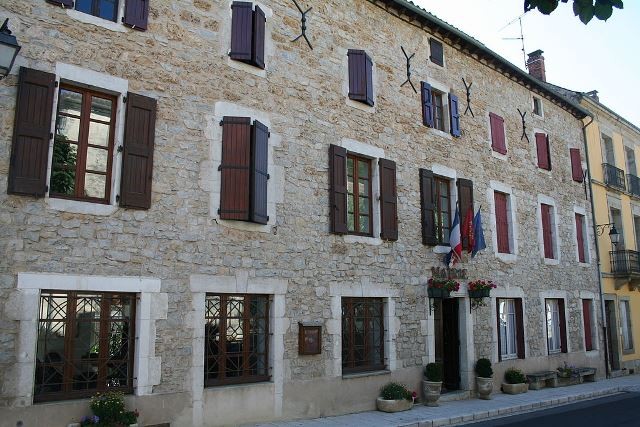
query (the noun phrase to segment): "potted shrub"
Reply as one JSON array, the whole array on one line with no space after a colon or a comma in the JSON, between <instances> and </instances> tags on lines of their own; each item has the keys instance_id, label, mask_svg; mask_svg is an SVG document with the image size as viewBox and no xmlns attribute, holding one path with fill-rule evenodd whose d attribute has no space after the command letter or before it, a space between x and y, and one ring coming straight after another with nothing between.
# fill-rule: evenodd
<instances>
[{"instance_id":1,"label":"potted shrub","mask_svg":"<svg viewBox=\"0 0 640 427\"><path fill-rule=\"evenodd\" d=\"M467 286L469 298L472 300L472 308L476 308L486 306L484 299L489 297L491 289L495 289L497 286L490 280L481 280L470 281Z\"/></svg>"},{"instance_id":2,"label":"potted shrub","mask_svg":"<svg viewBox=\"0 0 640 427\"><path fill-rule=\"evenodd\" d=\"M493 372L490 360L486 358L480 358L476 363L475 367L475 371L477 376L476 381L478 397L484 400L490 400L493 389L493 377L492 379Z\"/></svg>"},{"instance_id":3,"label":"potted shrub","mask_svg":"<svg viewBox=\"0 0 640 427\"><path fill-rule=\"evenodd\" d=\"M558 386L576 385L581 383L581 379L579 373L579 371L576 367L568 365L565 361L562 367L557 368L557 380Z\"/></svg>"},{"instance_id":4,"label":"potted shrub","mask_svg":"<svg viewBox=\"0 0 640 427\"><path fill-rule=\"evenodd\" d=\"M516 394L525 393L528 391L529 385L525 376L520 370L513 368L509 368L505 373L505 383L502 384L502 391L507 394Z\"/></svg>"},{"instance_id":5,"label":"potted shrub","mask_svg":"<svg viewBox=\"0 0 640 427\"><path fill-rule=\"evenodd\" d=\"M105 426L122 426L137 427L137 419L139 415L138 411L126 411L123 392L107 392L105 393L98 393L91 398L90 403L90 407L94 415L83 417L80 423L81 427L94 425Z\"/></svg>"},{"instance_id":6,"label":"potted shrub","mask_svg":"<svg viewBox=\"0 0 640 427\"><path fill-rule=\"evenodd\" d=\"M381 388L380 397L377 398L376 402L377 410L385 412L396 412L405 411L411 409L413 405L413 401L412 392L407 389L406 387L401 384L393 382L390 382Z\"/></svg>"},{"instance_id":7,"label":"potted shrub","mask_svg":"<svg viewBox=\"0 0 640 427\"><path fill-rule=\"evenodd\" d=\"M425 368L423 382L423 392L425 400L425 405L434 407L439 406L438 401L441 393L442 383L442 365L439 363L429 363Z\"/></svg>"},{"instance_id":8,"label":"potted shrub","mask_svg":"<svg viewBox=\"0 0 640 427\"><path fill-rule=\"evenodd\" d=\"M429 278L428 285L427 289L429 298L437 298L442 299L449 298L451 291L459 291L460 284L454 280L449 279Z\"/></svg>"}]
</instances>

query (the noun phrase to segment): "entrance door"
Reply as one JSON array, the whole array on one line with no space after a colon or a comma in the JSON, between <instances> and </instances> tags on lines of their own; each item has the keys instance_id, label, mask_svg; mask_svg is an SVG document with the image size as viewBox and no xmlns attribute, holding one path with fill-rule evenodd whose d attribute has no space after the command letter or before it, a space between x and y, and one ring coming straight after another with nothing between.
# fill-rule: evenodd
<instances>
[{"instance_id":1,"label":"entrance door","mask_svg":"<svg viewBox=\"0 0 640 427\"><path fill-rule=\"evenodd\" d=\"M459 337L459 325L458 300L455 298L441 300L439 299L433 300L435 305L434 316L435 350L435 361L443 364L443 387L445 391L458 390L460 386Z\"/></svg>"},{"instance_id":2,"label":"entrance door","mask_svg":"<svg viewBox=\"0 0 640 427\"><path fill-rule=\"evenodd\" d=\"M607 341L609 360L610 365L612 370L620 370L620 359L618 349L618 328L615 311L615 301L611 300L605 300L605 309L607 320Z\"/></svg>"}]
</instances>

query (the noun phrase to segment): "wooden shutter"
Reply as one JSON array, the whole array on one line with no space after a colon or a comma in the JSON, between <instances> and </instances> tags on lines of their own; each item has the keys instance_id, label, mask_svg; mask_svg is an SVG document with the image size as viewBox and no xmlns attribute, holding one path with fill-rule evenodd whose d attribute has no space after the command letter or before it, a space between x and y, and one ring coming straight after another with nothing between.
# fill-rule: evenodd
<instances>
[{"instance_id":1,"label":"wooden shutter","mask_svg":"<svg viewBox=\"0 0 640 427\"><path fill-rule=\"evenodd\" d=\"M458 191L458 198L460 210L460 214L461 234L466 234L462 239L462 244L463 250L468 249L469 243L467 233L462 228L468 213L470 211L473 218L474 207L473 190L473 183L471 180L459 178L457 181Z\"/></svg>"},{"instance_id":2,"label":"wooden shutter","mask_svg":"<svg viewBox=\"0 0 640 427\"><path fill-rule=\"evenodd\" d=\"M501 335L501 327L500 306L501 299L496 297L496 311L497 329L497 333L498 341L497 339L498 355L498 361L502 361L502 356Z\"/></svg>"},{"instance_id":3,"label":"wooden shutter","mask_svg":"<svg viewBox=\"0 0 640 427\"><path fill-rule=\"evenodd\" d=\"M591 300L587 299L582 299L583 311L584 330L585 340L585 351L589 351L593 350L592 335L592 330L591 326L592 326Z\"/></svg>"},{"instance_id":4,"label":"wooden shutter","mask_svg":"<svg viewBox=\"0 0 640 427\"><path fill-rule=\"evenodd\" d=\"M449 96L450 120L451 126L451 134L455 137L461 137L460 126L459 104L457 96L450 93Z\"/></svg>"},{"instance_id":5,"label":"wooden shutter","mask_svg":"<svg viewBox=\"0 0 640 427\"><path fill-rule=\"evenodd\" d=\"M581 158L580 150L575 148L571 148L570 153L572 172L572 179L577 182L582 183L584 178L583 176L583 172Z\"/></svg>"},{"instance_id":6,"label":"wooden shutter","mask_svg":"<svg viewBox=\"0 0 640 427\"><path fill-rule=\"evenodd\" d=\"M373 107L373 92L372 69L372 59L362 50L357 50L349 49L348 54L349 80L349 98L356 101L362 102Z\"/></svg>"},{"instance_id":7,"label":"wooden shutter","mask_svg":"<svg viewBox=\"0 0 640 427\"><path fill-rule=\"evenodd\" d=\"M507 207L507 195L499 192L494 192L496 226L498 253L510 253L509 230Z\"/></svg>"},{"instance_id":8,"label":"wooden shutter","mask_svg":"<svg viewBox=\"0 0 640 427\"><path fill-rule=\"evenodd\" d=\"M558 299L558 304L560 328L561 352L566 353L568 352L567 343L566 319L565 310L565 299Z\"/></svg>"},{"instance_id":9,"label":"wooden shutter","mask_svg":"<svg viewBox=\"0 0 640 427\"><path fill-rule=\"evenodd\" d=\"M584 235L583 234L583 225L584 217L579 214L575 214L576 233L578 250L579 262L584 263L585 261Z\"/></svg>"},{"instance_id":10,"label":"wooden shutter","mask_svg":"<svg viewBox=\"0 0 640 427\"><path fill-rule=\"evenodd\" d=\"M544 169L549 170L551 169L549 151L549 141L547 135L543 133L535 133L536 140L536 144L538 161L538 167Z\"/></svg>"},{"instance_id":11,"label":"wooden shutter","mask_svg":"<svg viewBox=\"0 0 640 427\"><path fill-rule=\"evenodd\" d=\"M431 61L438 65L442 66L444 65L443 54L443 47L442 43L435 39L430 38L430 50L431 52L430 57Z\"/></svg>"},{"instance_id":12,"label":"wooden shutter","mask_svg":"<svg viewBox=\"0 0 640 427\"><path fill-rule=\"evenodd\" d=\"M431 246L434 246L438 244L438 240L436 236L435 217L436 204L435 197L435 182L433 172L425 169L420 169L419 173L420 181L421 209L421 217L423 244Z\"/></svg>"},{"instance_id":13,"label":"wooden shutter","mask_svg":"<svg viewBox=\"0 0 640 427\"><path fill-rule=\"evenodd\" d=\"M121 186L120 191L120 206L124 207L142 209L149 209L151 204L153 162L157 100L132 93L127 93L126 114Z\"/></svg>"},{"instance_id":14,"label":"wooden shutter","mask_svg":"<svg viewBox=\"0 0 640 427\"><path fill-rule=\"evenodd\" d=\"M365 52L365 67L366 89L366 104L370 106L374 106L373 81L373 77L372 73L373 65L372 59Z\"/></svg>"},{"instance_id":15,"label":"wooden shutter","mask_svg":"<svg viewBox=\"0 0 640 427\"><path fill-rule=\"evenodd\" d=\"M381 238L387 240L392 240L394 241L398 239L397 199L396 165L395 162L385 159L379 159L380 180L381 218Z\"/></svg>"},{"instance_id":16,"label":"wooden shutter","mask_svg":"<svg viewBox=\"0 0 640 427\"><path fill-rule=\"evenodd\" d=\"M60 6L64 8L73 8L74 4L74 1L72 0L45 0L49 3Z\"/></svg>"},{"instance_id":17,"label":"wooden shutter","mask_svg":"<svg viewBox=\"0 0 640 427\"><path fill-rule=\"evenodd\" d=\"M421 82L421 97L422 111L423 125L430 127L434 126L433 110L432 99L432 95L431 86L425 82Z\"/></svg>"},{"instance_id":18,"label":"wooden shutter","mask_svg":"<svg viewBox=\"0 0 640 427\"><path fill-rule=\"evenodd\" d=\"M345 148L334 145L331 145L329 151L330 196L329 198L330 206L331 232L339 234L345 234L348 232L347 225L347 174L346 170L347 158L347 153Z\"/></svg>"},{"instance_id":19,"label":"wooden shutter","mask_svg":"<svg viewBox=\"0 0 640 427\"><path fill-rule=\"evenodd\" d=\"M252 60L252 51L253 15L253 6L251 2L234 1L232 7L231 49L229 54L232 59L246 62Z\"/></svg>"},{"instance_id":20,"label":"wooden shutter","mask_svg":"<svg viewBox=\"0 0 640 427\"><path fill-rule=\"evenodd\" d=\"M149 8L149 0L126 0L125 5L124 17L122 18L123 24L137 30L143 31L147 31Z\"/></svg>"},{"instance_id":21,"label":"wooden shutter","mask_svg":"<svg viewBox=\"0 0 640 427\"><path fill-rule=\"evenodd\" d=\"M53 107L53 102L55 86L55 75L23 67L20 70L11 154L9 167L8 186L7 193L12 194L19 194L43 197L47 190L46 178Z\"/></svg>"},{"instance_id":22,"label":"wooden shutter","mask_svg":"<svg viewBox=\"0 0 640 427\"><path fill-rule=\"evenodd\" d=\"M504 120L502 117L497 115L493 113L489 113L490 118L490 122L492 143L492 149L497 152L503 155L507 153L506 145L505 141Z\"/></svg>"},{"instance_id":23,"label":"wooden shutter","mask_svg":"<svg viewBox=\"0 0 640 427\"><path fill-rule=\"evenodd\" d=\"M252 63L263 70L265 67L265 36L266 18L264 13L259 6L256 5L253 15L253 29L252 52Z\"/></svg>"},{"instance_id":24,"label":"wooden shutter","mask_svg":"<svg viewBox=\"0 0 640 427\"><path fill-rule=\"evenodd\" d=\"M525 342L524 333L523 308L522 299L517 298L514 300L515 308L516 332L516 336L517 356L520 360L525 358Z\"/></svg>"},{"instance_id":25,"label":"wooden shutter","mask_svg":"<svg viewBox=\"0 0 640 427\"><path fill-rule=\"evenodd\" d=\"M546 204L541 204L541 210L543 234L544 252L544 257L550 259L554 259L554 252L552 235L551 216L551 206Z\"/></svg>"},{"instance_id":26,"label":"wooden shutter","mask_svg":"<svg viewBox=\"0 0 640 427\"><path fill-rule=\"evenodd\" d=\"M221 219L250 221L250 194L251 130L250 117L234 117L224 116L222 123L223 130L222 139L222 161L219 169L221 173L221 183L220 206L219 214Z\"/></svg>"},{"instance_id":27,"label":"wooden shutter","mask_svg":"<svg viewBox=\"0 0 640 427\"><path fill-rule=\"evenodd\" d=\"M267 224L269 217L267 214L267 189L269 176L268 171L268 149L269 129L263 124L256 120L252 128L251 149L251 179L250 192L251 196L250 211L250 221L261 224Z\"/></svg>"}]
</instances>

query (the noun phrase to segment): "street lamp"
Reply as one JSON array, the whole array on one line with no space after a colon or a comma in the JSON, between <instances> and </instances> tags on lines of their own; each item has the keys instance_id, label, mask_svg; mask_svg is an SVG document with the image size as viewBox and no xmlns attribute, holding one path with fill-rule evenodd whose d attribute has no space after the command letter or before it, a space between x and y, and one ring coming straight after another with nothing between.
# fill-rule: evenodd
<instances>
[{"instance_id":1,"label":"street lamp","mask_svg":"<svg viewBox=\"0 0 640 427\"><path fill-rule=\"evenodd\" d=\"M616 228L614 223L610 223L606 224L596 225L596 231L598 236L602 236L607 228L610 228L609 237L615 248L619 242L620 236Z\"/></svg>"},{"instance_id":2,"label":"street lamp","mask_svg":"<svg viewBox=\"0 0 640 427\"><path fill-rule=\"evenodd\" d=\"M8 17L0 28L0 80L8 75L21 48L22 47L18 45L16 37L12 35L11 31L8 28Z\"/></svg>"}]
</instances>

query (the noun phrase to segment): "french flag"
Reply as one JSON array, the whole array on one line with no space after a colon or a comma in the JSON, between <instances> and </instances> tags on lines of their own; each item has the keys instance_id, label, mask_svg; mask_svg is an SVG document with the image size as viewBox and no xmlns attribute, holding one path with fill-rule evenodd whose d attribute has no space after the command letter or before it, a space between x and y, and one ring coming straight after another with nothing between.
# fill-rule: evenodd
<instances>
[{"instance_id":1,"label":"french flag","mask_svg":"<svg viewBox=\"0 0 640 427\"><path fill-rule=\"evenodd\" d=\"M462 252L461 230L460 226L459 211L458 206L456 206L455 215L450 234L450 241L451 251L446 255L445 260L445 264L450 268L454 266L458 262L461 260Z\"/></svg>"}]
</instances>

